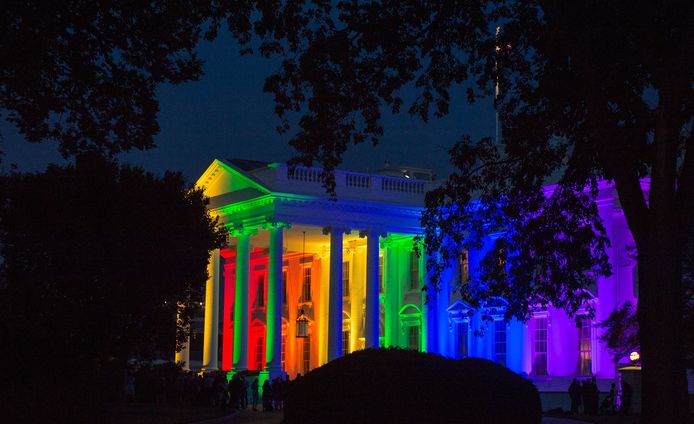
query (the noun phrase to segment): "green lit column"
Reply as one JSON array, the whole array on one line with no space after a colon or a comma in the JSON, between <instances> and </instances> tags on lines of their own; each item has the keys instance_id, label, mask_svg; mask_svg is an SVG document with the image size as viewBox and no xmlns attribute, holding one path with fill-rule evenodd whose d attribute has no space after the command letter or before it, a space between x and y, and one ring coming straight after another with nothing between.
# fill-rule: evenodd
<instances>
[{"instance_id":1,"label":"green lit column","mask_svg":"<svg viewBox=\"0 0 694 424\"><path fill-rule=\"evenodd\" d=\"M206 284L205 301L204 332L203 357L202 368L205 371L211 371L218 370L218 340L219 326L218 321L219 299L219 266L220 260L219 249L215 249L212 253L208 266L208 279Z\"/></svg>"},{"instance_id":2,"label":"green lit column","mask_svg":"<svg viewBox=\"0 0 694 424\"><path fill-rule=\"evenodd\" d=\"M248 370L248 325L249 307L248 303L249 291L250 243L250 234L246 231L239 231L235 234L237 238L236 261L235 295L234 304L234 329L233 360L232 371L237 372Z\"/></svg>"},{"instance_id":3,"label":"green lit column","mask_svg":"<svg viewBox=\"0 0 694 424\"><path fill-rule=\"evenodd\" d=\"M393 346L399 346L399 301L400 293L398 275L396 246L391 237L384 239L383 246L385 250L385 300L384 304L385 310L385 329L384 334L386 347Z\"/></svg>"},{"instance_id":4,"label":"green lit column","mask_svg":"<svg viewBox=\"0 0 694 424\"><path fill-rule=\"evenodd\" d=\"M284 224L276 223L272 223L269 227L270 238L269 255L268 288L268 298L266 323L266 364L264 373L267 373L270 380L278 376L282 375L281 362L282 322L282 295L283 291L282 282L283 248L283 230Z\"/></svg>"}]
</instances>

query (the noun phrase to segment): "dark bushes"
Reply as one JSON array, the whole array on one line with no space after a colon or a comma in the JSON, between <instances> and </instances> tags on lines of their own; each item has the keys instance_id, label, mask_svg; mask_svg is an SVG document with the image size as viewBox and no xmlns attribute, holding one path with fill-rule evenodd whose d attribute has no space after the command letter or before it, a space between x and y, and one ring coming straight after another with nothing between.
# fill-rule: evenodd
<instances>
[{"instance_id":1,"label":"dark bushes","mask_svg":"<svg viewBox=\"0 0 694 424\"><path fill-rule=\"evenodd\" d=\"M534 385L506 368L484 359L451 360L437 355L398 349L366 349L333 361L313 371L292 385L286 403L284 419L286 424L327 423L497 423L538 424L541 420L541 407L539 394Z\"/></svg>"}]
</instances>

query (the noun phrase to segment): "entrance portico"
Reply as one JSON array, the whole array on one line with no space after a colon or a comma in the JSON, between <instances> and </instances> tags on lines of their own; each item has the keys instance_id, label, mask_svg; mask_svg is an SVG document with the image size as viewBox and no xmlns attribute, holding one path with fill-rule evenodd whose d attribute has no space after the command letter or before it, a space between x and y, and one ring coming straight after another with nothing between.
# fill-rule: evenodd
<instances>
[{"instance_id":1,"label":"entrance portico","mask_svg":"<svg viewBox=\"0 0 694 424\"><path fill-rule=\"evenodd\" d=\"M237 164L216 160L197 182L210 198L210 207L229 231L230 245L212 256L206 303L222 297L221 330L215 323L216 311L206 307L204 346L204 369L233 371L260 370L270 379L287 372L292 375L305 372L353 350L383 345L384 341L379 335L383 330L390 346L404 343L396 297L404 292L398 287L408 276L412 238L416 233L426 182L353 173L338 174L338 201L328 199L315 169L299 169L292 175L284 164L271 164L248 170ZM309 338L297 340L295 322L301 312L309 319ZM216 362L217 341L221 331L221 363ZM407 283L421 298L419 281L414 285ZM220 279L224 282L224 293L219 293Z\"/></svg>"}]
</instances>

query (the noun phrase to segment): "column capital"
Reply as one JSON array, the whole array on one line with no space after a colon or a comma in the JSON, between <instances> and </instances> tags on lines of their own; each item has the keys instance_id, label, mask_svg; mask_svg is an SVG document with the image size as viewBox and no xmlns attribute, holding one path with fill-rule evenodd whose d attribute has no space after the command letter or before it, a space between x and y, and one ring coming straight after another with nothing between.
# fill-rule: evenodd
<instances>
[{"instance_id":1,"label":"column capital","mask_svg":"<svg viewBox=\"0 0 694 424\"><path fill-rule=\"evenodd\" d=\"M291 224L283 221L279 221L274 219L275 218L268 218L262 226L263 231L264 230L269 230L273 228L279 229L280 228L290 229L291 228Z\"/></svg>"},{"instance_id":2,"label":"column capital","mask_svg":"<svg viewBox=\"0 0 694 424\"><path fill-rule=\"evenodd\" d=\"M339 233L347 235L351 233L351 229L338 227L328 226L324 226L322 229L323 235L327 235L332 234Z\"/></svg>"},{"instance_id":3,"label":"column capital","mask_svg":"<svg viewBox=\"0 0 694 424\"><path fill-rule=\"evenodd\" d=\"M375 237L385 237L387 236L387 232L385 230L377 228L369 228L365 229L359 230L359 237L361 238L370 237L368 236Z\"/></svg>"},{"instance_id":4,"label":"column capital","mask_svg":"<svg viewBox=\"0 0 694 424\"><path fill-rule=\"evenodd\" d=\"M379 244L381 248L388 248L392 247L394 242L392 237L388 236L384 236L380 239L380 243Z\"/></svg>"},{"instance_id":5,"label":"column capital","mask_svg":"<svg viewBox=\"0 0 694 424\"><path fill-rule=\"evenodd\" d=\"M231 237L237 237L241 235L257 236L258 228L256 227L246 227L241 224L228 224L225 226Z\"/></svg>"}]
</instances>

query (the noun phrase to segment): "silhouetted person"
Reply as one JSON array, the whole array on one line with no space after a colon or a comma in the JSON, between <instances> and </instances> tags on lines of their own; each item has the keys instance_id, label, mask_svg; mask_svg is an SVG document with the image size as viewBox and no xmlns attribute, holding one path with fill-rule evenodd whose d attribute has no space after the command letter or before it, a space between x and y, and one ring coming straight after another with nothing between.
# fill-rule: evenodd
<instances>
[{"instance_id":1,"label":"silhouetted person","mask_svg":"<svg viewBox=\"0 0 694 424\"><path fill-rule=\"evenodd\" d=\"M248 404L248 390L249 386L244 376L241 376L240 380L241 382L240 386L241 392L241 407L242 409L246 409Z\"/></svg>"},{"instance_id":2,"label":"silhouetted person","mask_svg":"<svg viewBox=\"0 0 694 424\"><path fill-rule=\"evenodd\" d=\"M257 411L257 407L259 399L258 386L258 379L254 379L251 385L252 407L253 411Z\"/></svg>"},{"instance_id":3,"label":"silhouetted person","mask_svg":"<svg viewBox=\"0 0 694 424\"><path fill-rule=\"evenodd\" d=\"M579 409L581 405L581 396L582 390L581 385L578 380L574 378L568 390L571 402L571 414L575 415L579 413Z\"/></svg>"},{"instance_id":4,"label":"silhouetted person","mask_svg":"<svg viewBox=\"0 0 694 424\"><path fill-rule=\"evenodd\" d=\"M282 382L281 382L280 378L275 378L272 383L273 401L273 407L277 410L281 410L283 406L282 403L282 390L281 386Z\"/></svg>"},{"instance_id":5,"label":"silhouetted person","mask_svg":"<svg viewBox=\"0 0 694 424\"><path fill-rule=\"evenodd\" d=\"M593 376L590 381L590 407L591 415L598 415L599 405L599 390L596 382L596 378L597 377Z\"/></svg>"},{"instance_id":6,"label":"silhouetted person","mask_svg":"<svg viewBox=\"0 0 694 424\"><path fill-rule=\"evenodd\" d=\"M263 392L262 396L263 406L263 411L272 411L272 401L273 397L271 385L269 380L266 380L264 383L262 388Z\"/></svg>"},{"instance_id":7,"label":"silhouetted person","mask_svg":"<svg viewBox=\"0 0 694 424\"><path fill-rule=\"evenodd\" d=\"M616 387L615 383L612 383L608 396L604 399L600 405L600 414L613 414L615 411L615 405Z\"/></svg>"}]
</instances>

